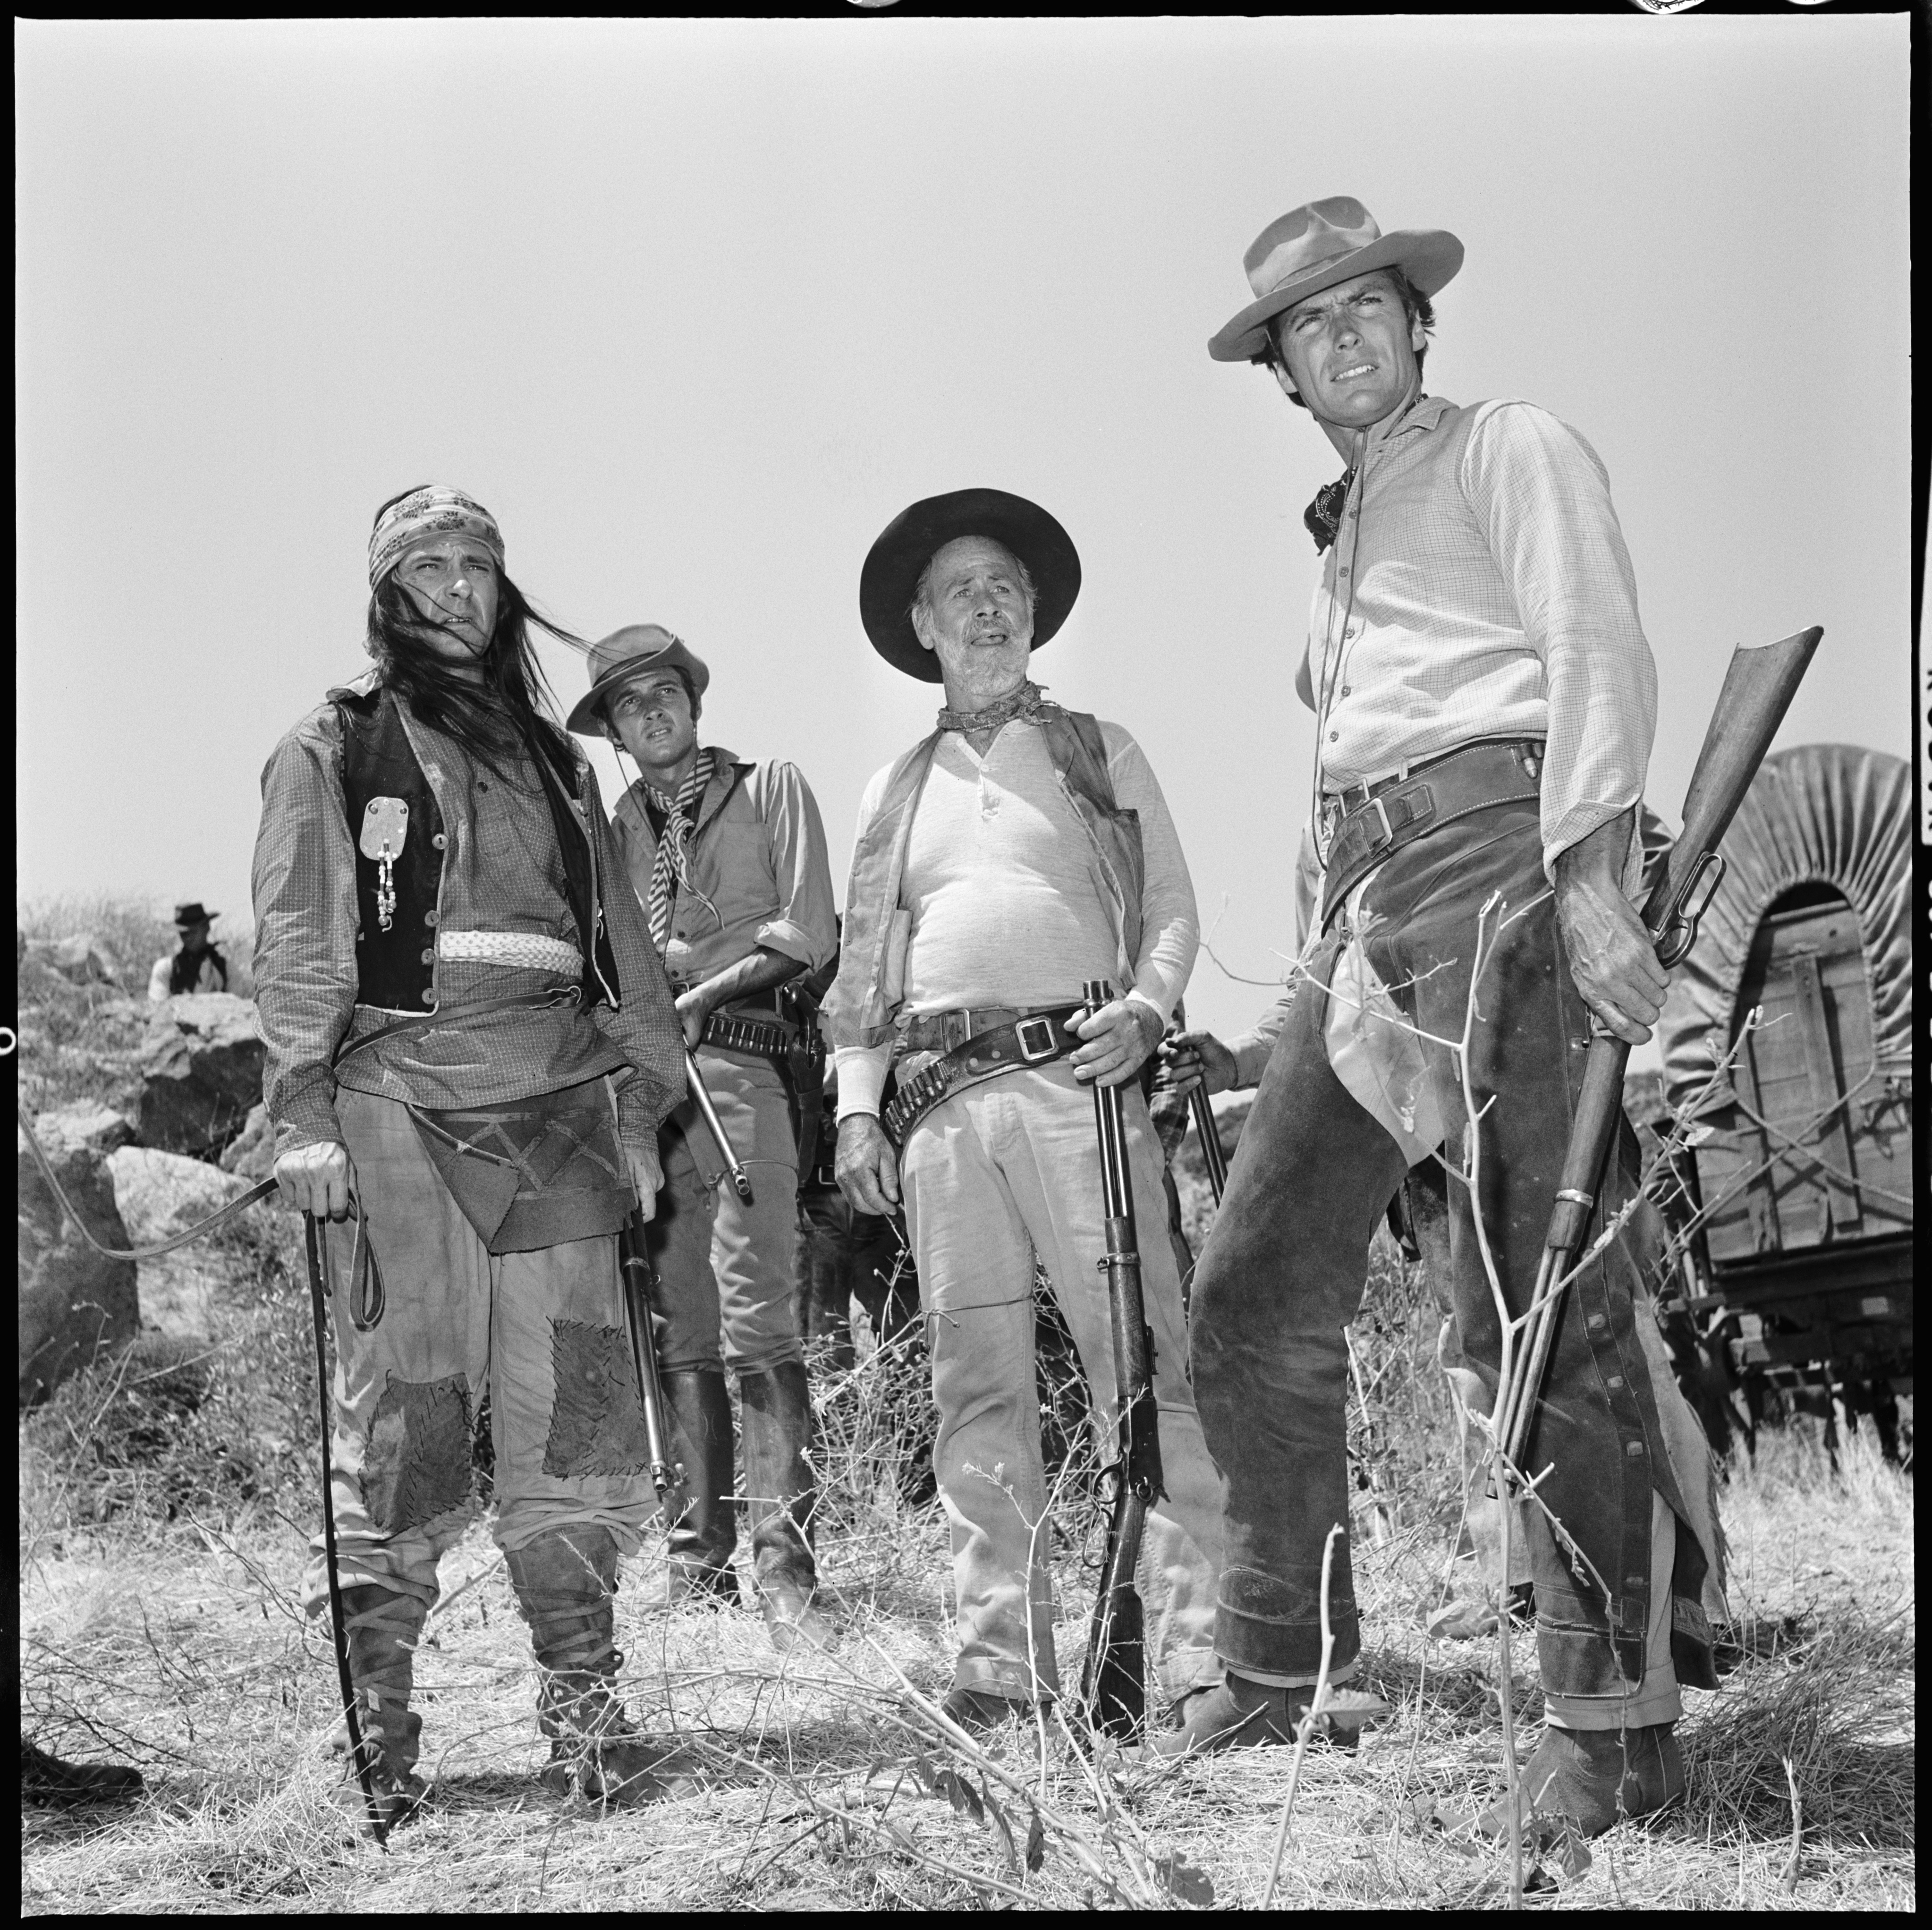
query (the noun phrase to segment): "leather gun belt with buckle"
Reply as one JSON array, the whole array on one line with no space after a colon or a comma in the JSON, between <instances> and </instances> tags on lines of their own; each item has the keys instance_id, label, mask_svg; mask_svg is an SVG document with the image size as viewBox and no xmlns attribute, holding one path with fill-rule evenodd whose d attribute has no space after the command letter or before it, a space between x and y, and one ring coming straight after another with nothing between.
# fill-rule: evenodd
<instances>
[{"instance_id":1,"label":"leather gun belt with buckle","mask_svg":"<svg viewBox=\"0 0 1932 1930\"><path fill-rule=\"evenodd\" d=\"M1323 798L1324 830L1329 839L1322 893L1322 927L1324 933L1358 884L1390 854L1442 826L1486 809L1537 800L1545 741L1538 740L1480 740L1418 766L1411 772L1376 782L1353 785Z\"/></svg>"},{"instance_id":2,"label":"leather gun belt with buckle","mask_svg":"<svg viewBox=\"0 0 1932 1930\"><path fill-rule=\"evenodd\" d=\"M923 1015L910 1020L900 1046L901 1052L941 1050L943 1055L903 1082L882 1115L881 1124L896 1149L902 1149L915 1127L944 1099L1010 1071L1044 1065L1066 1056L1082 1043L1068 1022L1086 1008L1076 1004L1028 1013L994 1009Z\"/></svg>"}]
</instances>

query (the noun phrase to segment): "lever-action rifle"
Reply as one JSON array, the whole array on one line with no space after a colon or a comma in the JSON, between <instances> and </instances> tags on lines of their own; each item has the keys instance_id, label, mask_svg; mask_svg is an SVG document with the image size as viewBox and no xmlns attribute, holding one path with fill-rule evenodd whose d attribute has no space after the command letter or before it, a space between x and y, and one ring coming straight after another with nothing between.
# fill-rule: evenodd
<instances>
[{"instance_id":1,"label":"lever-action rifle","mask_svg":"<svg viewBox=\"0 0 1932 1930\"><path fill-rule=\"evenodd\" d=\"M1116 1739L1137 1736L1144 1725L1145 1658L1143 1607L1134 1583L1147 1509L1165 1494L1158 1437L1152 1337L1145 1320L1120 1085L1102 1088L1096 1082L1094 1093L1102 1182L1106 1254L1096 1263L1108 1275L1116 1406L1117 1454L1109 1471L1114 1490L1103 1568L1095 1602L1080 1696L1088 1723ZM1110 1001L1112 992L1106 981L1088 981L1082 993L1090 1016Z\"/></svg>"},{"instance_id":2,"label":"lever-action rifle","mask_svg":"<svg viewBox=\"0 0 1932 1930\"><path fill-rule=\"evenodd\" d=\"M672 1462L664 1418L664 1404L652 1325L652 1289L656 1278L648 1257L645 1220L635 1209L619 1235L619 1256L634 1367L646 1429L646 1470L661 1502L674 1481L682 1481L683 1469Z\"/></svg>"},{"instance_id":3,"label":"lever-action rifle","mask_svg":"<svg viewBox=\"0 0 1932 1930\"><path fill-rule=\"evenodd\" d=\"M1672 968L1687 954L1725 867L1718 846L1781 722L1822 633L1814 626L1776 644L1735 651L1686 796L1683 829L1670 855L1666 871L1643 905L1641 917L1662 965ZM1567 1277L1584 1241L1619 1116L1630 1046L1594 1025L1562 1173L1526 1326L1494 1409L1495 1432L1510 1466L1520 1470L1562 1313Z\"/></svg>"}]
</instances>

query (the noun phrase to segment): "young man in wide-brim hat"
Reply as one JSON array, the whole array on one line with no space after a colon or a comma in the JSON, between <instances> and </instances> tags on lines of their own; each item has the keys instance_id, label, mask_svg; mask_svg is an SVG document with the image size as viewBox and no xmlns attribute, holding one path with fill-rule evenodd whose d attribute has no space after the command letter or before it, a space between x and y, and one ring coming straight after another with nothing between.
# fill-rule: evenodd
<instances>
[{"instance_id":1,"label":"young man in wide-brim hat","mask_svg":"<svg viewBox=\"0 0 1932 1930\"><path fill-rule=\"evenodd\" d=\"M528 628L537 618L508 574L496 519L461 491L427 485L382 506L369 540L368 674L328 695L278 743L266 767L253 877L264 1081L284 1201L323 1222L335 1346L331 1487L350 1664L380 1803L393 1822L423 1799L412 1657L439 1589L438 1560L465 1532L477 1503L472 1447L488 1393L497 1541L539 1665L549 1786L626 1805L664 1796L686 1782L676 1751L632 1725L618 1696L614 1603L620 1556L635 1551L656 1504L618 1267L617 1235L634 1210L655 1208L657 1127L684 1091L676 1017L661 966L611 842L590 764L546 713ZM312 1613L328 1600L326 1542L317 1538L307 1584Z\"/></svg>"},{"instance_id":2,"label":"young man in wide-brim hat","mask_svg":"<svg viewBox=\"0 0 1932 1930\"><path fill-rule=\"evenodd\" d=\"M914 503L874 542L861 573L860 613L875 650L898 670L945 688L936 729L871 780L862 797L848 895L840 970L824 1013L838 1075L838 1180L856 1208L880 1215L904 1205L919 1273L939 1421L934 1469L951 1528L958 1649L948 1712L968 1727L987 1727L1057 1693L1047 1508L1034 1370L1034 1256L1044 1262L1088 1377L1104 1454L1112 1458L1114 1391L1093 1082L1124 1085L1132 1178L1143 1226L1163 1217L1161 1154L1135 1076L1154 1049L1191 968L1198 941L1193 893L1173 823L1145 757L1125 730L1047 701L1029 677L1030 656L1064 625L1080 587L1079 559L1064 529L1039 506L1000 490L969 488ZM1142 1559L1150 1661L1170 1697L1218 1679L1210 1637L1217 1555L1218 1489L1188 1387L1180 1273L1164 1241L1144 1240L1142 1259L1167 1493L1148 1520ZM1090 980L1109 980L1118 995L1089 1013L1081 992ZM901 1092L880 1116L882 1083L896 1064Z\"/></svg>"},{"instance_id":3,"label":"young man in wide-brim hat","mask_svg":"<svg viewBox=\"0 0 1932 1930\"><path fill-rule=\"evenodd\" d=\"M1472 1406L1493 1404L1502 1347L1496 1293L1520 1316L1536 1277L1592 1024L1640 1042L1659 1013L1666 980L1630 902L1643 859L1634 831L1654 723L1655 676L1604 466L1580 435L1527 402L1458 407L1421 389L1433 297L1461 264L1461 244L1436 230L1382 234L1360 202L1337 196L1297 209L1263 232L1246 257L1254 299L1211 341L1212 356L1266 365L1348 464L1306 516L1323 563L1298 689L1318 717L1312 835L1320 873L1310 936L1290 997L1232 1050L1204 1034L1186 1037L1215 1086L1259 1085L1192 1291L1194 1379L1209 1445L1228 1478L1226 1556L1216 1639L1228 1679L1189 1711L1180 1745L1207 1748L1291 1737L1322 1662L1320 1572L1330 1528L1348 1524L1343 1328L1360 1305L1370 1236L1408 1169L1437 1157L1481 1187L1451 1182L1445 1298ZM1549 1513L1526 1507L1516 1530L1534 1580L1546 1729L1521 1782L1542 1807L1594 1829L1668 1802L1682 1787L1679 1682L1714 1686L1706 1607L1721 1600L1710 1459L1668 1370L1648 1298L1660 1227L1642 1208L1573 1284L1530 1454ZM1344 1536L1330 1587L1336 1676L1354 1672L1360 1640ZM1592 1236L1632 1198L1638 1175L1627 1163L1605 1182ZM1473 1124L1453 1052L1473 1012L1468 1073L1481 1115Z\"/></svg>"},{"instance_id":4,"label":"young man in wide-brim hat","mask_svg":"<svg viewBox=\"0 0 1932 1930\"><path fill-rule=\"evenodd\" d=\"M666 1179L650 1239L660 1283L659 1357L687 1490L669 1538L670 1598L702 1604L736 1601L736 1481L728 1367L739 1383L753 1580L772 1641L781 1649L826 1645L831 1629L815 1602L814 1421L794 1303L799 1166L819 1127L824 1067L813 1008L796 999L800 977L830 963L838 933L825 838L810 785L794 763L743 760L697 735L710 671L682 641L659 625L620 629L592 650L592 685L568 720L578 733L606 735L634 760L639 773L613 812L615 841L676 994L684 1033L724 1130L750 1178L752 1199L739 1197L692 1098L664 1121L658 1145Z\"/></svg>"}]
</instances>

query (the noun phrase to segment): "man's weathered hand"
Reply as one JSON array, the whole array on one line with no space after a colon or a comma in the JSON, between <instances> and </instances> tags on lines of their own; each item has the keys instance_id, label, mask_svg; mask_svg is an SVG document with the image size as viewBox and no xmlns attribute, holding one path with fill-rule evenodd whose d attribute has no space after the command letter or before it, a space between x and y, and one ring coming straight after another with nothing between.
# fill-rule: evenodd
<instances>
[{"instance_id":1,"label":"man's weathered hand","mask_svg":"<svg viewBox=\"0 0 1932 1930\"><path fill-rule=\"evenodd\" d=\"M1627 811L1558 855L1554 868L1556 912L1568 959L1576 988L1595 1017L1616 1037L1634 1046L1646 1042L1661 1011L1669 979L1641 920L1622 890L1622 870L1635 814Z\"/></svg>"},{"instance_id":2,"label":"man's weathered hand","mask_svg":"<svg viewBox=\"0 0 1932 1930\"><path fill-rule=\"evenodd\" d=\"M1165 1039L1161 1046L1162 1070L1157 1084L1161 1087L1184 1093L1198 1082L1209 1094L1233 1089L1239 1075L1234 1055L1212 1034L1206 1031L1181 1031Z\"/></svg>"},{"instance_id":3,"label":"man's weathered hand","mask_svg":"<svg viewBox=\"0 0 1932 1930\"><path fill-rule=\"evenodd\" d=\"M626 1148L626 1162L638 1202L638 1210L646 1222L655 1217L656 1196L663 1183L662 1169L655 1145L645 1148Z\"/></svg>"},{"instance_id":4,"label":"man's weathered hand","mask_svg":"<svg viewBox=\"0 0 1932 1930\"><path fill-rule=\"evenodd\" d=\"M836 1178L842 1192L855 1209L880 1217L890 1217L898 1208L901 1193L896 1154L878 1118L870 1114L851 1114L839 1122L835 1166Z\"/></svg>"},{"instance_id":5,"label":"man's weathered hand","mask_svg":"<svg viewBox=\"0 0 1932 1930\"><path fill-rule=\"evenodd\" d=\"M1160 1043L1164 1028L1161 1016L1153 1007L1141 1001L1123 998L1110 1002L1073 1028L1085 1043L1073 1052L1070 1058L1077 1079L1107 1087L1123 1083L1135 1074Z\"/></svg>"},{"instance_id":6,"label":"man's weathered hand","mask_svg":"<svg viewBox=\"0 0 1932 1930\"><path fill-rule=\"evenodd\" d=\"M289 1210L338 1221L346 1217L354 1181L354 1170L346 1146L338 1142L312 1143L292 1149L277 1158L273 1174L280 1190L280 1202Z\"/></svg>"}]
</instances>

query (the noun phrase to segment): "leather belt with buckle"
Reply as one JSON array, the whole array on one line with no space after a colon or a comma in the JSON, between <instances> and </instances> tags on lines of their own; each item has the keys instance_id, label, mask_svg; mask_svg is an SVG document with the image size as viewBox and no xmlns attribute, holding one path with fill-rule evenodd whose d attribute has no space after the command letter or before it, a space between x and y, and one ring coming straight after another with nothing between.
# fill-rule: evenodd
<instances>
[{"instance_id":1,"label":"leather belt with buckle","mask_svg":"<svg viewBox=\"0 0 1932 1930\"><path fill-rule=\"evenodd\" d=\"M923 1015L909 1022L899 1047L900 1053L941 1050L943 1055L900 1085L898 1094L881 1115L881 1124L896 1148L902 1148L916 1124L946 1097L1008 1072L1048 1064L1066 1056L1082 1043L1070 1022L1087 1010L1081 1004L1023 1013L997 1008Z\"/></svg>"},{"instance_id":2,"label":"leather belt with buckle","mask_svg":"<svg viewBox=\"0 0 1932 1930\"><path fill-rule=\"evenodd\" d=\"M1322 810L1324 830L1329 839L1323 884L1322 923L1324 932L1361 878L1395 851L1448 824L1480 810L1538 799L1545 741L1525 739L1480 740L1383 780L1351 785L1324 797Z\"/></svg>"}]
</instances>

